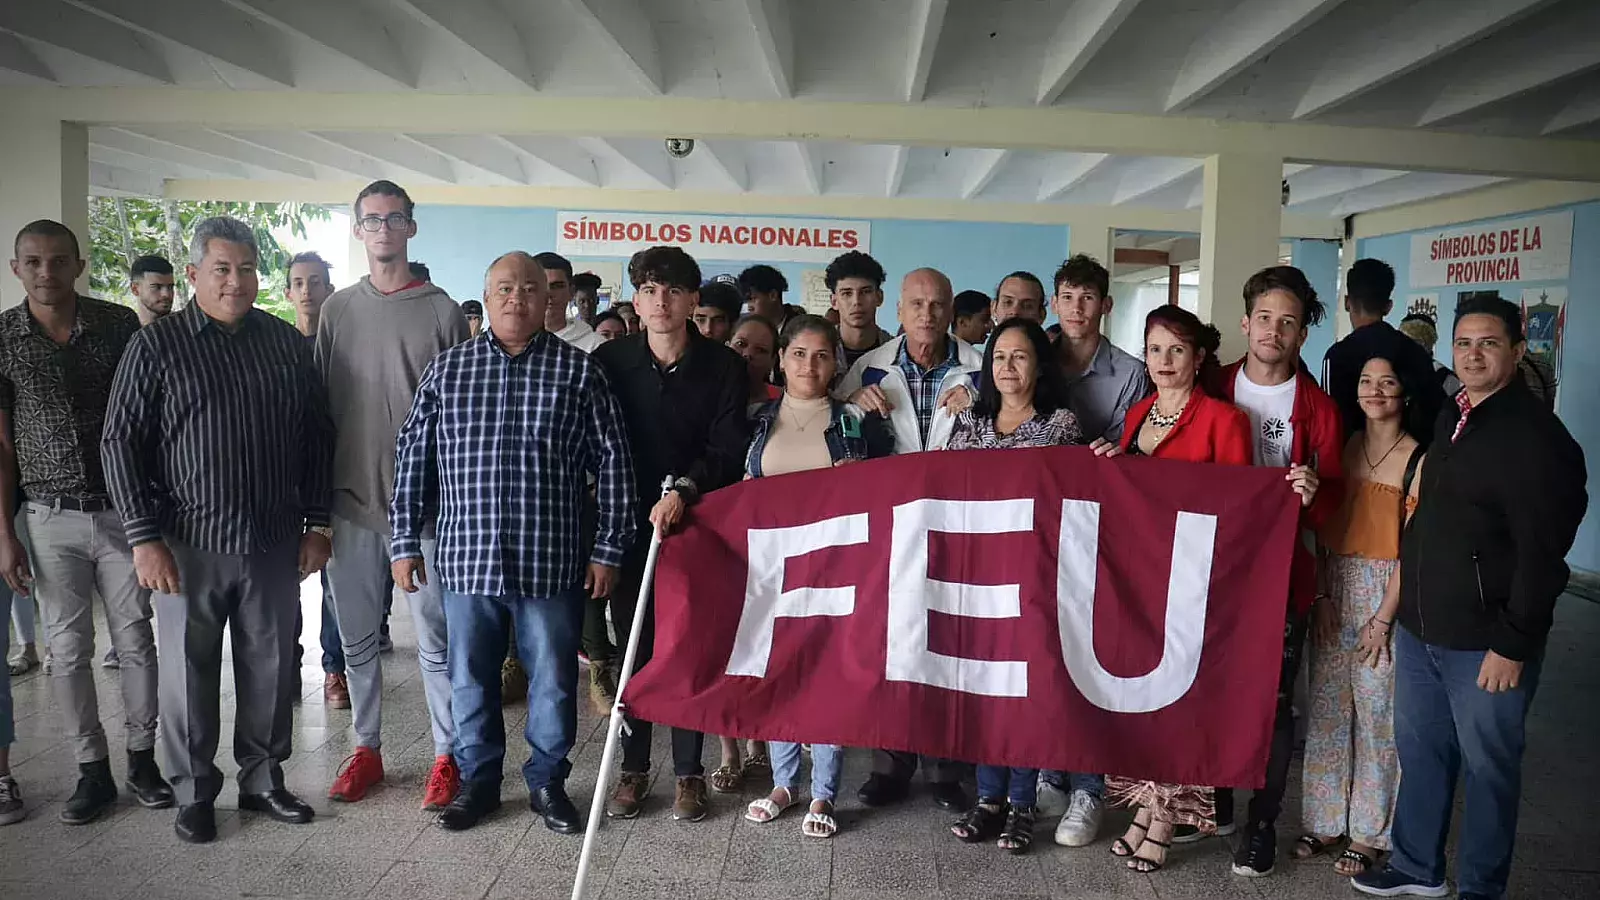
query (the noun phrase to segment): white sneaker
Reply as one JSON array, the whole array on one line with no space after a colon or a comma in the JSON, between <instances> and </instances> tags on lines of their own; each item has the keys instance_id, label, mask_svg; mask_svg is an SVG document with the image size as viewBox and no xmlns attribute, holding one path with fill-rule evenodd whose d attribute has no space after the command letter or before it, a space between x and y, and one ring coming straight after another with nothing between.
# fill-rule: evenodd
<instances>
[{"instance_id":1,"label":"white sneaker","mask_svg":"<svg viewBox=\"0 0 1600 900\"><path fill-rule=\"evenodd\" d=\"M1071 795L1070 803L1055 832L1054 839L1057 844L1069 847L1081 847L1090 845L1098 838L1104 809L1102 800L1082 790L1074 790Z\"/></svg>"},{"instance_id":2,"label":"white sneaker","mask_svg":"<svg viewBox=\"0 0 1600 900\"><path fill-rule=\"evenodd\" d=\"M1038 782L1037 789L1036 808L1038 819L1056 819L1064 815L1068 808L1069 800L1067 792L1062 788L1041 778Z\"/></svg>"},{"instance_id":3,"label":"white sneaker","mask_svg":"<svg viewBox=\"0 0 1600 900\"><path fill-rule=\"evenodd\" d=\"M12 824L20 821L25 817L26 812L19 786L11 775L0 776L0 826Z\"/></svg>"}]
</instances>

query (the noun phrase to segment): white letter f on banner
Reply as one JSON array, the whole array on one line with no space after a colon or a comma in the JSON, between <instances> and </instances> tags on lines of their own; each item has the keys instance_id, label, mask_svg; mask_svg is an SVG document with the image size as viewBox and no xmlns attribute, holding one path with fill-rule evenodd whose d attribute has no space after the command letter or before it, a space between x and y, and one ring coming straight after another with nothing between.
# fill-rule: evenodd
<instances>
[{"instance_id":1,"label":"white letter f on banner","mask_svg":"<svg viewBox=\"0 0 1600 900\"><path fill-rule=\"evenodd\" d=\"M868 514L860 513L789 527L748 530L747 551L748 567L746 597L726 674L765 677L771 652L775 622L778 617L849 616L855 609L855 588L851 586L821 588L804 586L784 591L786 560L830 547L857 545L869 541Z\"/></svg>"}]
</instances>

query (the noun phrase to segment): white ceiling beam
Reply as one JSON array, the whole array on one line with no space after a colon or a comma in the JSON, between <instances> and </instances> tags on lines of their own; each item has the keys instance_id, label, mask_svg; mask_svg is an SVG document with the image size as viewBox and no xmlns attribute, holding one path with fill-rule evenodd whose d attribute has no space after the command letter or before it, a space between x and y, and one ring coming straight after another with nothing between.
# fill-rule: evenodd
<instances>
[{"instance_id":1,"label":"white ceiling beam","mask_svg":"<svg viewBox=\"0 0 1600 900\"><path fill-rule=\"evenodd\" d=\"M898 196L903 184L907 160L911 149L904 145L894 145L889 148L891 153L885 188L885 196L892 198Z\"/></svg>"},{"instance_id":2,"label":"white ceiling beam","mask_svg":"<svg viewBox=\"0 0 1600 900\"><path fill-rule=\"evenodd\" d=\"M527 47L514 21L499 7L484 0L391 0L446 39L482 56L510 77L530 87L538 87Z\"/></svg>"},{"instance_id":3,"label":"white ceiling beam","mask_svg":"<svg viewBox=\"0 0 1600 900\"><path fill-rule=\"evenodd\" d=\"M219 133L245 144L368 180L378 180L388 177L383 167L377 160L304 132L279 131L232 130Z\"/></svg>"},{"instance_id":4,"label":"white ceiling beam","mask_svg":"<svg viewBox=\"0 0 1600 900\"><path fill-rule=\"evenodd\" d=\"M1038 105L1051 105L1058 99L1073 79L1089 65L1094 56L1135 8L1141 0L1078 0L1069 9L1057 29L1046 50L1036 98Z\"/></svg>"},{"instance_id":5,"label":"white ceiling beam","mask_svg":"<svg viewBox=\"0 0 1600 900\"><path fill-rule=\"evenodd\" d=\"M1166 100L1165 109L1169 112L1181 110L1207 95L1229 79L1260 60L1321 18L1343 0L1244 0L1217 19L1192 45Z\"/></svg>"},{"instance_id":6,"label":"white ceiling beam","mask_svg":"<svg viewBox=\"0 0 1600 900\"><path fill-rule=\"evenodd\" d=\"M1055 165L1041 179L1038 202L1049 202L1055 200L1086 181L1109 164L1114 158L1108 154L1096 153L1076 154L1074 158Z\"/></svg>"},{"instance_id":7,"label":"white ceiling beam","mask_svg":"<svg viewBox=\"0 0 1600 900\"><path fill-rule=\"evenodd\" d=\"M160 49L137 32L83 10L55 0L31 0L31 2L0 2L0 28L32 40L96 60L142 77L166 84L175 83Z\"/></svg>"},{"instance_id":8,"label":"white ceiling beam","mask_svg":"<svg viewBox=\"0 0 1600 900\"><path fill-rule=\"evenodd\" d=\"M665 88L658 42L651 22L641 0L564 0L567 7L577 14L589 31L607 46L614 61L640 87L653 94L664 94Z\"/></svg>"},{"instance_id":9,"label":"white ceiling beam","mask_svg":"<svg viewBox=\"0 0 1600 900\"><path fill-rule=\"evenodd\" d=\"M492 137L587 186L597 187L601 185L600 175L594 159L589 153L563 138L529 135L492 135Z\"/></svg>"},{"instance_id":10,"label":"white ceiling beam","mask_svg":"<svg viewBox=\"0 0 1600 900\"><path fill-rule=\"evenodd\" d=\"M907 102L917 103L925 99L927 83L948 8L948 0L915 0L910 32L909 55L906 87L904 97Z\"/></svg>"},{"instance_id":11,"label":"white ceiling beam","mask_svg":"<svg viewBox=\"0 0 1600 900\"><path fill-rule=\"evenodd\" d=\"M734 4L752 33L750 36L777 99L790 99L794 92L793 78L794 48L793 30L788 6L778 0L739 0Z\"/></svg>"},{"instance_id":12,"label":"white ceiling beam","mask_svg":"<svg viewBox=\"0 0 1600 900\"><path fill-rule=\"evenodd\" d=\"M79 5L136 29L175 43L281 85L294 87L295 80L281 34L268 24L231 7L200 0L73 0Z\"/></svg>"},{"instance_id":13,"label":"white ceiling beam","mask_svg":"<svg viewBox=\"0 0 1600 900\"><path fill-rule=\"evenodd\" d=\"M1549 123L1544 126L1542 133L1547 135L1591 124L1600 121L1600 89L1576 96L1564 107L1553 116Z\"/></svg>"},{"instance_id":14,"label":"white ceiling beam","mask_svg":"<svg viewBox=\"0 0 1600 900\"><path fill-rule=\"evenodd\" d=\"M1469 4L1455 0L1422 0L1401 6L1400 11L1387 22L1373 22L1343 44L1326 48L1325 63L1302 97L1292 116L1297 119L1315 116L1415 70L1508 25L1553 0L1478 0Z\"/></svg>"},{"instance_id":15,"label":"white ceiling beam","mask_svg":"<svg viewBox=\"0 0 1600 900\"><path fill-rule=\"evenodd\" d=\"M736 189L741 192L750 190L750 182L747 158L742 147L733 143L702 141L696 143L695 153L703 153L716 169Z\"/></svg>"},{"instance_id":16,"label":"white ceiling beam","mask_svg":"<svg viewBox=\"0 0 1600 900\"><path fill-rule=\"evenodd\" d=\"M1439 173L1410 173L1406 176L1371 187L1342 194L1328 208L1312 207L1327 215L1339 218L1354 214L1437 198L1482 188L1505 181L1495 177L1464 175L1452 176Z\"/></svg>"},{"instance_id":17,"label":"white ceiling beam","mask_svg":"<svg viewBox=\"0 0 1600 900\"><path fill-rule=\"evenodd\" d=\"M295 178L314 179L318 177L316 170L305 161L249 144L221 133L199 128L175 127L149 130L125 129L154 141L210 155L224 161L235 161Z\"/></svg>"},{"instance_id":18,"label":"white ceiling beam","mask_svg":"<svg viewBox=\"0 0 1600 900\"><path fill-rule=\"evenodd\" d=\"M210 154L155 140L141 134L118 128L91 128L89 142L158 161L170 160L197 170L238 178L249 177L245 169L237 162Z\"/></svg>"},{"instance_id":19,"label":"white ceiling beam","mask_svg":"<svg viewBox=\"0 0 1600 900\"><path fill-rule=\"evenodd\" d=\"M151 174L131 170L99 162L91 161L88 166L88 182L92 194L131 197L161 197L164 192L165 179Z\"/></svg>"},{"instance_id":20,"label":"white ceiling beam","mask_svg":"<svg viewBox=\"0 0 1600 900\"><path fill-rule=\"evenodd\" d=\"M796 158L804 180L804 185L811 195L821 195L825 188L822 160L818 158L810 144L804 141L787 142L790 151Z\"/></svg>"},{"instance_id":21,"label":"white ceiling beam","mask_svg":"<svg viewBox=\"0 0 1600 900\"><path fill-rule=\"evenodd\" d=\"M964 180L961 190L961 198L970 200L982 193L995 178L1012 155L1010 150L989 148L975 151L976 159L972 170Z\"/></svg>"},{"instance_id":22,"label":"white ceiling beam","mask_svg":"<svg viewBox=\"0 0 1600 900\"><path fill-rule=\"evenodd\" d=\"M457 176L449 159L439 153L396 134L337 131L317 131L315 136L353 152L367 156L392 166L444 183L456 183Z\"/></svg>"},{"instance_id":23,"label":"white ceiling beam","mask_svg":"<svg viewBox=\"0 0 1600 900\"><path fill-rule=\"evenodd\" d=\"M1119 205L1144 199L1191 177L1204 167L1204 160L1185 159L1153 159L1136 161L1128 166L1122 174L1112 200L1112 205Z\"/></svg>"},{"instance_id":24,"label":"white ceiling beam","mask_svg":"<svg viewBox=\"0 0 1600 900\"><path fill-rule=\"evenodd\" d=\"M675 173L660 141L630 138L579 138L576 142L594 153L603 155L624 165L662 189L671 190L676 186Z\"/></svg>"},{"instance_id":25,"label":"white ceiling beam","mask_svg":"<svg viewBox=\"0 0 1600 900\"><path fill-rule=\"evenodd\" d=\"M1494 63L1486 65L1483 58L1451 60L1452 71L1439 94L1422 115L1418 124L1425 126L1447 121L1600 67L1600 3L1589 2L1564 15L1545 17L1536 28L1522 29L1474 50L1473 57L1491 57Z\"/></svg>"},{"instance_id":26,"label":"white ceiling beam","mask_svg":"<svg viewBox=\"0 0 1600 900\"><path fill-rule=\"evenodd\" d=\"M207 169L193 167L168 159L156 159L95 143L92 137L88 149L88 157L90 161L158 178L215 178L218 174Z\"/></svg>"},{"instance_id":27,"label":"white ceiling beam","mask_svg":"<svg viewBox=\"0 0 1600 900\"><path fill-rule=\"evenodd\" d=\"M8 32L0 31L0 70L22 74L49 83L54 83L58 80L45 64L21 39Z\"/></svg>"},{"instance_id":28,"label":"white ceiling beam","mask_svg":"<svg viewBox=\"0 0 1600 900\"><path fill-rule=\"evenodd\" d=\"M502 143L483 137L467 135L445 135L406 133L406 137L455 161L516 184L530 184L530 178L519 154Z\"/></svg>"},{"instance_id":29,"label":"white ceiling beam","mask_svg":"<svg viewBox=\"0 0 1600 900\"><path fill-rule=\"evenodd\" d=\"M418 82L417 72L382 21L375 21L372 9L348 3L331 3L324 0L226 0L232 5L288 33L323 46L404 87L415 88Z\"/></svg>"},{"instance_id":30,"label":"white ceiling beam","mask_svg":"<svg viewBox=\"0 0 1600 900\"><path fill-rule=\"evenodd\" d=\"M1307 172L1290 180L1290 207L1319 201L1353 191L1361 190L1404 177L1411 173L1402 170L1356 169L1326 167Z\"/></svg>"}]
</instances>

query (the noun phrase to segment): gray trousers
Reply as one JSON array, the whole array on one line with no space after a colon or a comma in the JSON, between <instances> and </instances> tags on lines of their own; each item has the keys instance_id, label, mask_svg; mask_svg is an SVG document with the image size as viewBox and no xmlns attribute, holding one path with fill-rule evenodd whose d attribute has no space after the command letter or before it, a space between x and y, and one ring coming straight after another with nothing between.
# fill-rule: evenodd
<instances>
[{"instance_id":1,"label":"gray trousers","mask_svg":"<svg viewBox=\"0 0 1600 900\"><path fill-rule=\"evenodd\" d=\"M238 783L241 794L260 794L283 786L281 763L291 755L291 721L296 612L299 605L298 536L264 552L247 555L214 554L166 538L177 565L182 595L154 594L160 650L161 732L172 783L179 805L216 800L224 778L214 761L220 738L220 690L224 627L231 636L235 685L234 757L239 766Z\"/></svg>"},{"instance_id":2,"label":"gray trousers","mask_svg":"<svg viewBox=\"0 0 1600 900\"><path fill-rule=\"evenodd\" d=\"M148 750L154 746L158 707L156 650L152 633L150 594L140 587L118 512L87 513L57 509L31 502L24 506L34 578L34 588L52 657L50 684L65 722L75 761L81 764L109 758L108 742L100 717L93 670L95 652L91 597L97 590L105 605L111 641L122 663L119 674L126 722L126 741L128 750Z\"/></svg>"}]
</instances>

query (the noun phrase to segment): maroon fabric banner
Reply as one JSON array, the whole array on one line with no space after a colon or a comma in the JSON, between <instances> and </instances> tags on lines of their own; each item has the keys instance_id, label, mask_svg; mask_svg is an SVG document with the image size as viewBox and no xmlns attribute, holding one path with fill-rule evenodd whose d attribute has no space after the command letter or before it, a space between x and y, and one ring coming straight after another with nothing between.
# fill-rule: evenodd
<instances>
[{"instance_id":1,"label":"maroon fabric banner","mask_svg":"<svg viewBox=\"0 0 1600 900\"><path fill-rule=\"evenodd\" d=\"M1249 787L1262 783L1281 660L1290 564L1299 507L1280 470L1131 458L1101 460L1084 448L924 453L751 481L708 495L663 546L655 579L655 657L628 686L625 701L641 719L720 735L905 750L971 762L1122 775L1179 783Z\"/></svg>"}]
</instances>

